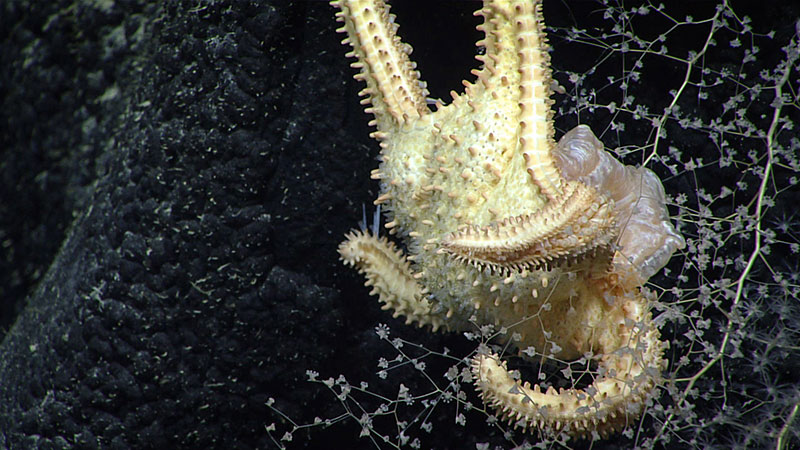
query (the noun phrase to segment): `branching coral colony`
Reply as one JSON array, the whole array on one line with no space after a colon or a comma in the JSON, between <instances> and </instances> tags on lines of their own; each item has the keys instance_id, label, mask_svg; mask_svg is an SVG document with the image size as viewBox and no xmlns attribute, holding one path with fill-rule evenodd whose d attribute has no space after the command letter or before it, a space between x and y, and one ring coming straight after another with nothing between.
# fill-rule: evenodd
<instances>
[{"instance_id":1,"label":"branching coral colony","mask_svg":"<svg viewBox=\"0 0 800 450\"><path fill-rule=\"evenodd\" d=\"M410 48L396 36L397 25L382 0L334 0L352 56L367 87L361 92L381 147L381 166L371 174L382 183L378 200L391 219L385 226L404 240L406 253L397 249L393 243L366 230L351 232L338 249L345 264L357 266L386 308L423 327L463 331L486 325L507 331L498 338L509 340L519 349L560 359L595 358L598 374L586 388L549 389L516 380L499 355L485 346L471 359L472 378L484 401L515 426L577 437L607 435L626 427L638 417L661 381L665 347L651 318L649 293L641 287L685 242L669 221L662 184L651 170L623 165L609 154L587 126L577 126L555 143L549 58L539 1L487 0L477 14L483 17L482 68L473 72L478 78L446 105L437 102L432 112L426 103L427 91L409 58Z\"/></svg>"}]
</instances>

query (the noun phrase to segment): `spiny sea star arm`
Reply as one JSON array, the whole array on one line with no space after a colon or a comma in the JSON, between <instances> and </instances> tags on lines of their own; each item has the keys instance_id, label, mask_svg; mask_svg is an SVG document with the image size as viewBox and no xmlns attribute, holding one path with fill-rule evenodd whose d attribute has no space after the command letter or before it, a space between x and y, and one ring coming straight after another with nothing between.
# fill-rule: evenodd
<instances>
[{"instance_id":1,"label":"spiny sea star arm","mask_svg":"<svg viewBox=\"0 0 800 450\"><path fill-rule=\"evenodd\" d=\"M563 181L550 152L555 145L551 93L552 82L547 40L541 10L541 2L537 0L485 0L483 9L475 14L484 16L484 22L480 27L485 33L485 39L477 43L486 47L486 54L478 59L485 64L477 74L483 85L491 92L510 92L498 94L519 98L519 135L520 149L525 159L528 172L532 180L549 200L553 200L561 193Z\"/></svg>"},{"instance_id":2,"label":"spiny sea star arm","mask_svg":"<svg viewBox=\"0 0 800 450\"><path fill-rule=\"evenodd\" d=\"M367 280L365 285L374 287L369 295L378 294L384 310L393 310L393 317L406 316L406 324L417 322L418 326L431 325L435 332L443 323L442 317L432 312L432 304L424 297L424 291L413 277L409 264L402 251L384 237L379 238L367 231L354 231L346 234L346 240L341 243L338 250L345 264L357 267L358 271L366 275Z\"/></svg>"},{"instance_id":3,"label":"spiny sea star arm","mask_svg":"<svg viewBox=\"0 0 800 450\"><path fill-rule=\"evenodd\" d=\"M539 385L531 386L529 382L520 383L511 376L504 361L495 353L480 353L472 359L472 370L475 383L484 401L497 409L498 413L516 427L541 429L555 434L563 431L573 436L588 437L594 430L604 437L626 426L641 413L646 403L661 382L661 374L666 364L662 357L666 345L659 340L659 333L652 323L650 316L646 314L643 322L635 322L632 329L625 324L621 348L603 350L603 355L598 368L599 375L587 389L561 389L557 391L551 386L543 393Z\"/></svg>"},{"instance_id":4,"label":"spiny sea star arm","mask_svg":"<svg viewBox=\"0 0 800 450\"><path fill-rule=\"evenodd\" d=\"M592 188L578 182L570 182L565 184L563 193L556 202L552 202L536 213L506 219L499 223L483 227L467 227L449 235L442 240L442 251L451 255L457 260L479 267L488 267L497 272L520 271L524 269L533 269L568 266L599 252L610 250L617 233L615 224L613 203L600 199Z\"/></svg>"},{"instance_id":5,"label":"spiny sea star arm","mask_svg":"<svg viewBox=\"0 0 800 450\"><path fill-rule=\"evenodd\" d=\"M365 112L375 114L375 120L369 123L378 126L378 134L373 137L381 138L381 132L385 132L409 119L417 118L429 112L425 102L428 93L420 79L414 63L408 58L412 48L407 44L402 43L396 32L398 28L393 15L389 13L389 7L381 0L335 0L330 3L341 10L336 13L336 20L345 24L336 31L345 33L349 36L342 42L351 44L353 49L347 56L357 58L357 62L352 63L351 67L361 69L355 78L366 82L367 87L359 93L366 97L361 104L372 104Z\"/></svg>"}]
</instances>

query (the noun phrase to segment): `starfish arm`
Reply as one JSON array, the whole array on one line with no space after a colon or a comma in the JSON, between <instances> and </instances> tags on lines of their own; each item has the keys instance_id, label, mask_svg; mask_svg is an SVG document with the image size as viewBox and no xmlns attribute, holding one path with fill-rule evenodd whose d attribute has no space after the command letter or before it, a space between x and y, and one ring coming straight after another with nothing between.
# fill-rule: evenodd
<instances>
[{"instance_id":1,"label":"starfish arm","mask_svg":"<svg viewBox=\"0 0 800 450\"><path fill-rule=\"evenodd\" d=\"M543 393L539 385L531 386L529 382L520 383L510 375L505 361L500 361L498 354L488 353L479 354L472 359L472 370L476 385L484 401L497 409L498 413L515 425L525 428L540 428L557 433L563 431L573 436L588 437L593 430L604 437L626 426L641 414L647 400L653 396L657 387L661 382L661 374L666 364L662 357L665 346L659 339L659 335L648 314L643 322L634 323L635 330L625 326L625 332L619 338L625 339L621 348L606 349L598 367L599 375L587 389L561 389L557 391L551 386Z\"/></svg>"},{"instance_id":2,"label":"starfish arm","mask_svg":"<svg viewBox=\"0 0 800 450\"><path fill-rule=\"evenodd\" d=\"M519 103L519 144L531 179L548 199L552 200L560 194L563 181L550 152L555 145L552 112L550 60L540 1L520 0L516 1L502 0L487 0L478 14L484 16L484 22L480 27L485 33L485 38L477 44L486 47L486 54L478 59L484 63L481 70L477 72L480 84L487 90L494 92L509 90L507 95L517 98Z\"/></svg>"},{"instance_id":3,"label":"starfish arm","mask_svg":"<svg viewBox=\"0 0 800 450\"><path fill-rule=\"evenodd\" d=\"M577 182L570 182L565 185L563 194L554 202L550 203L537 213L509 218L493 225L481 227L471 226L451 234L442 241L442 251L451 255L457 260L479 267L488 267L495 271L504 273L512 270L516 271L572 265L604 249L610 249L617 234L615 225L613 203L600 199L592 188Z\"/></svg>"},{"instance_id":4,"label":"starfish arm","mask_svg":"<svg viewBox=\"0 0 800 450\"><path fill-rule=\"evenodd\" d=\"M423 290L413 277L409 264L402 251L384 237L379 238L366 231L355 231L346 235L346 240L341 243L338 250L344 263L358 268L359 272L365 274L367 279L365 285L374 287L369 295L377 294L384 310L393 309L393 317L406 316L406 324L417 322L418 326L431 325L435 332L442 324L442 317L432 312L432 304L425 298Z\"/></svg>"},{"instance_id":5,"label":"starfish arm","mask_svg":"<svg viewBox=\"0 0 800 450\"><path fill-rule=\"evenodd\" d=\"M367 87L359 93L366 97L361 104L372 104L365 111L374 114L375 120L370 125L377 125L378 133L374 137L379 137L397 125L429 113L426 103L428 93L420 79L414 63L408 58L412 48L407 44L402 43L396 32L398 28L393 15L389 13L389 7L381 0L337 0L330 3L341 10L336 15L337 20L345 24L336 31L348 34L343 43L349 43L353 49L347 56L358 58L351 66L361 70L354 78L367 82Z\"/></svg>"}]
</instances>

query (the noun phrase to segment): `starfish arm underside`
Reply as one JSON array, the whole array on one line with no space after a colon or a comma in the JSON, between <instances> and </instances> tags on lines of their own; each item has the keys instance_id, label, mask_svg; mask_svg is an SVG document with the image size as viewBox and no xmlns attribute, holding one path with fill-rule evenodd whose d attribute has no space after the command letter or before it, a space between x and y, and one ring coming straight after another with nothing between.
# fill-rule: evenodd
<instances>
[{"instance_id":1,"label":"starfish arm underside","mask_svg":"<svg viewBox=\"0 0 800 450\"><path fill-rule=\"evenodd\" d=\"M371 104L365 112L374 114L375 118L369 125L377 125L379 131L372 136L381 139L386 132L395 126L429 113L426 103L427 91L420 79L419 74L409 56L411 49L410 45L403 43L396 33L398 27L389 11L389 7L383 1L373 0L335 0L330 3L341 10L336 15L337 21L345 23L336 31L348 34L343 43L349 43L353 49L347 56L358 58L351 66L360 70L355 79L366 81L367 87L359 93L367 97L361 101L363 105Z\"/></svg>"},{"instance_id":2,"label":"starfish arm underside","mask_svg":"<svg viewBox=\"0 0 800 450\"><path fill-rule=\"evenodd\" d=\"M553 433L566 432L572 436L589 437L594 430L604 437L628 425L640 415L647 401L654 396L656 388L661 382L661 374L666 364L662 356L666 345L660 341L658 332L647 313L643 322L636 322L631 328L625 324L620 348L604 350L598 369L599 375L587 389L555 389L551 386L544 392L536 385L515 380L508 371L506 362L501 360L499 355L490 352L477 354L472 361L472 370L475 383L484 402L496 408L499 414L516 427L541 429Z\"/></svg>"},{"instance_id":3,"label":"starfish arm underside","mask_svg":"<svg viewBox=\"0 0 800 450\"><path fill-rule=\"evenodd\" d=\"M605 201L597 196L593 189L581 183L571 182L564 186L564 192L556 202L549 203L541 210L535 213L506 219L499 223L483 227L472 226L451 234L443 240L441 251L449 254L457 260L479 267L486 267L501 273L531 269L571 266L585 258L594 255L599 251L610 249L617 232L615 227L613 202Z\"/></svg>"},{"instance_id":4,"label":"starfish arm underside","mask_svg":"<svg viewBox=\"0 0 800 450\"><path fill-rule=\"evenodd\" d=\"M393 310L393 317L406 316L406 325L416 321L418 326L431 325L435 332L443 323L442 318L433 312L431 303L424 297L424 291L413 277L409 263L401 251L391 242L384 237L379 238L366 231L354 231L346 235L346 240L339 245L339 252L345 264L355 267L368 278L365 285L373 288L369 295L377 294L384 310Z\"/></svg>"}]
</instances>

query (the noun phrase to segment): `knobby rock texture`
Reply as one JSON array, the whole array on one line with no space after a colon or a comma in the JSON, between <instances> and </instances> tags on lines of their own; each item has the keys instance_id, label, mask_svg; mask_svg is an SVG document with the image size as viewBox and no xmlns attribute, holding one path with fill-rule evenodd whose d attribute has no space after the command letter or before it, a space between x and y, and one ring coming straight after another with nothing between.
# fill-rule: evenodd
<instances>
[{"instance_id":1,"label":"knobby rock texture","mask_svg":"<svg viewBox=\"0 0 800 450\"><path fill-rule=\"evenodd\" d=\"M305 369L329 367L336 348L365 346L362 335L374 336L369 320L354 327L354 319L332 287L338 267L335 242L360 214L360 186L349 183L355 173L366 173L370 161L346 133L345 99L355 95L344 90L346 63L340 56L327 5L303 2L75 1L33 2L13 0L0 4L0 239L3 243L0 255L0 448L271 448L265 425L280 419L266 404L272 396L276 407L302 422L318 414L335 415L336 400L306 381ZM333 211L351 211L336 227L321 219ZM342 162L326 157L335 146Z\"/></svg>"}]
</instances>

